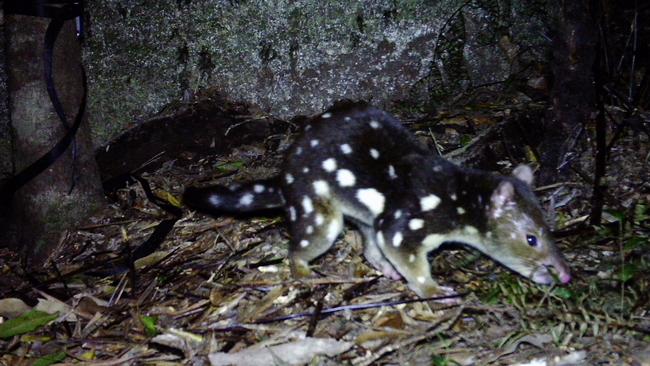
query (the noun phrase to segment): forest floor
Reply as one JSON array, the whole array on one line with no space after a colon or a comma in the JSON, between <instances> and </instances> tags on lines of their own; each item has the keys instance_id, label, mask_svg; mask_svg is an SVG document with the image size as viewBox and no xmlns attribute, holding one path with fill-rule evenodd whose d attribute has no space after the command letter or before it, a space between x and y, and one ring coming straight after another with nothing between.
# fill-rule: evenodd
<instances>
[{"instance_id":1,"label":"forest floor","mask_svg":"<svg viewBox=\"0 0 650 366\"><path fill-rule=\"evenodd\" d=\"M298 281L291 278L287 257L288 236L282 213L247 218L211 217L185 209L176 218L148 199L141 183L136 182L113 193L110 208L63 235L59 247L39 272L25 273L16 254L0 248L0 365L47 365L53 363L106 365L138 364L287 365L375 365L650 365L650 139L646 134L628 130L614 143L608 161L606 206L601 225L588 225L594 155L589 140L575 148L574 170L559 182L536 189L544 207L554 208L558 243L572 269L574 280L567 286L540 287L510 272L477 252L452 246L432 258L435 280L465 295L455 306L419 299L403 282L384 278L364 261L360 233L348 225L333 249L313 263L314 277ZM143 174L157 197L178 208L184 187L194 184L227 184L275 175L292 135L278 134L257 145L243 145L225 155L200 156L189 154L164 163L155 171ZM443 154L458 146L468 147L476 132L494 127L513 113L511 106L453 114L441 113L428 122L421 120L406 122L424 142L431 144L434 132ZM155 235L167 218L174 226L159 246L146 248L147 255L140 258L142 244ZM517 162L505 158L496 163L507 174ZM492 146L500 145L498 132Z\"/></svg>"}]
</instances>

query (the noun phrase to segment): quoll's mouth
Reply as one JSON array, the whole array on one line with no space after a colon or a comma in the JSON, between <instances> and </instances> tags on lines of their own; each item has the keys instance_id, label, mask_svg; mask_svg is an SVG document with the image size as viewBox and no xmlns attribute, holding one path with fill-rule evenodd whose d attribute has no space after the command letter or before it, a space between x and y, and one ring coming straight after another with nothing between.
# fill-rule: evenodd
<instances>
[{"instance_id":1,"label":"quoll's mouth","mask_svg":"<svg viewBox=\"0 0 650 366\"><path fill-rule=\"evenodd\" d=\"M571 281L571 275L566 271L562 269L558 270L556 267L543 265L540 266L532 273L531 278L534 282L541 284L549 285L555 283L557 278L563 285ZM551 274L551 268L555 272Z\"/></svg>"},{"instance_id":2,"label":"quoll's mouth","mask_svg":"<svg viewBox=\"0 0 650 366\"><path fill-rule=\"evenodd\" d=\"M532 274L531 279L535 282L541 284L548 285L554 283L553 278L550 273L546 266L539 266Z\"/></svg>"}]
</instances>

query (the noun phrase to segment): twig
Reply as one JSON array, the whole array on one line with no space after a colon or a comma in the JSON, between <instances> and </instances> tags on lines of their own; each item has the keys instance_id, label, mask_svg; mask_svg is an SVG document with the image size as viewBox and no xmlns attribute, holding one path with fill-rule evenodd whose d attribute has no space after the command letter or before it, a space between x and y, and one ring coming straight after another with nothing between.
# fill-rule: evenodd
<instances>
[{"instance_id":1,"label":"twig","mask_svg":"<svg viewBox=\"0 0 650 366\"><path fill-rule=\"evenodd\" d=\"M437 49L437 48L440 38L444 31L446 27L450 24L452 19L458 14L462 11L463 8L469 4L472 0L467 0L462 4L453 12L446 19L442 26L440 28L433 45L432 56L432 60L435 60Z\"/></svg>"},{"instance_id":2,"label":"twig","mask_svg":"<svg viewBox=\"0 0 650 366\"><path fill-rule=\"evenodd\" d=\"M632 103L634 99L636 82L635 80L636 74L636 69L635 71L636 63L636 59L638 40L638 4L635 0L635 9L632 30L633 35L632 52L632 56L630 69L629 73L630 81L629 79L628 99L628 103Z\"/></svg>"},{"instance_id":3,"label":"twig","mask_svg":"<svg viewBox=\"0 0 650 366\"><path fill-rule=\"evenodd\" d=\"M228 136L231 131L232 130L243 125L253 122L259 122L264 121L261 119L247 119L241 122L235 123L229 126L226 130L224 134L224 136Z\"/></svg>"},{"instance_id":4,"label":"twig","mask_svg":"<svg viewBox=\"0 0 650 366\"><path fill-rule=\"evenodd\" d=\"M136 222L136 220L125 220L121 221L118 221L109 223L99 224L90 225L79 227L76 229L84 231L89 230L106 227L111 226L115 226L133 223L134 222Z\"/></svg>"},{"instance_id":5,"label":"twig","mask_svg":"<svg viewBox=\"0 0 650 366\"><path fill-rule=\"evenodd\" d=\"M322 317L321 315L324 304L324 299L328 292L321 288L320 292L317 299L315 308L313 312L313 315L309 323L306 333L306 337L313 337L317 326L318 322Z\"/></svg>"},{"instance_id":6,"label":"twig","mask_svg":"<svg viewBox=\"0 0 650 366\"><path fill-rule=\"evenodd\" d=\"M471 157L472 153L469 151L472 151L478 147L479 149L485 145L479 144L486 140L490 140L494 134L502 129L506 122L499 122L497 125L493 125L482 131L476 136L469 141L466 145L462 147L452 151L442 156L447 159L455 162L461 164Z\"/></svg>"},{"instance_id":7,"label":"twig","mask_svg":"<svg viewBox=\"0 0 650 366\"><path fill-rule=\"evenodd\" d=\"M605 117L605 110L603 94L603 80L597 71L594 76L597 102L598 113L596 117L596 148L595 167L592 198L591 201L590 223L593 225L599 224L602 217L602 211L604 203L604 194L605 188L600 181L605 177L608 151L607 148L607 125ZM600 57L597 55L596 65L600 65Z\"/></svg>"},{"instance_id":8,"label":"twig","mask_svg":"<svg viewBox=\"0 0 650 366\"><path fill-rule=\"evenodd\" d=\"M534 191L537 192L541 192L552 189L560 187L572 186L577 187L582 187L583 185L577 182L571 182L563 181L565 182L561 182L553 183L548 185L537 187L535 187Z\"/></svg>"},{"instance_id":9,"label":"twig","mask_svg":"<svg viewBox=\"0 0 650 366\"><path fill-rule=\"evenodd\" d=\"M65 366L73 366L71 365L80 366L109 366L120 365L131 364L142 356L138 355L134 355L129 352L125 352L122 356L110 360L94 361L91 362L89 361L69 363L60 363L56 365Z\"/></svg>"},{"instance_id":10,"label":"twig","mask_svg":"<svg viewBox=\"0 0 650 366\"><path fill-rule=\"evenodd\" d=\"M412 299L397 301L348 305L334 307L324 309L318 313L322 316L326 316L343 311L358 311L381 307L394 307L400 305L420 302L437 301L463 297L467 295L467 293L461 293L457 294L425 298ZM302 312L304 313L293 314L281 317L266 319L261 319L254 322L252 324L265 324L303 318L314 317L316 312ZM211 330L230 331L239 329L251 325L251 324L235 324L225 328L219 328L207 327ZM448 305L448 307L457 306L455 305ZM463 304L460 308L464 308Z\"/></svg>"},{"instance_id":11,"label":"twig","mask_svg":"<svg viewBox=\"0 0 650 366\"><path fill-rule=\"evenodd\" d=\"M124 273L121 277L119 282L116 288L116 290L111 296L108 302L108 306L111 307L116 305L121 298L124 291L126 287L128 282L126 278L127 278L127 273Z\"/></svg>"},{"instance_id":12,"label":"twig","mask_svg":"<svg viewBox=\"0 0 650 366\"><path fill-rule=\"evenodd\" d=\"M354 284L369 282L375 280L377 277L365 278L336 278L329 277L325 278L307 278L298 280L280 281L255 281L241 282L236 284L237 287L250 287L271 286L294 285L304 285L308 287L320 285Z\"/></svg>"},{"instance_id":13,"label":"twig","mask_svg":"<svg viewBox=\"0 0 650 366\"><path fill-rule=\"evenodd\" d=\"M430 136L432 140L436 151L438 155L438 156L442 156L442 153L439 147L439 145L435 136L430 128L428 130Z\"/></svg>"},{"instance_id":14,"label":"twig","mask_svg":"<svg viewBox=\"0 0 650 366\"><path fill-rule=\"evenodd\" d=\"M436 301L457 298L463 297L467 294L465 293L451 295L413 299L388 302L373 303L339 306L325 309L321 311L321 315L328 315L343 311L357 311L380 307L392 307L404 304L408 304L412 303L421 302ZM282 317L270 319L262 319L256 322L258 323L268 323L314 316L314 312L307 312L305 313L294 314Z\"/></svg>"}]
</instances>

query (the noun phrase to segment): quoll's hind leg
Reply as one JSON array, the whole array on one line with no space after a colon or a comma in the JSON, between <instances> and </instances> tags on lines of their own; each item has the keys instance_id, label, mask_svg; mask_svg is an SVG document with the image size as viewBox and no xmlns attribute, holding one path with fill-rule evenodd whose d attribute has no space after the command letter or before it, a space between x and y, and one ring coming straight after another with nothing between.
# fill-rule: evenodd
<instances>
[{"instance_id":1,"label":"quoll's hind leg","mask_svg":"<svg viewBox=\"0 0 650 366\"><path fill-rule=\"evenodd\" d=\"M331 247L343 228L343 214L330 200L319 198L312 199L304 197L299 207L290 206L288 210L290 223L291 239L289 251L292 273L297 278L310 275L309 262L323 254Z\"/></svg>"},{"instance_id":2,"label":"quoll's hind leg","mask_svg":"<svg viewBox=\"0 0 650 366\"><path fill-rule=\"evenodd\" d=\"M403 247L401 242L396 248L394 238L386 238L386 242L382 248L386 257L406 280L410 288L422 298L451 295L456 294L453 289L438 285L432 277L430 265L427 256L428 252L424 247L414 251L409 251ZM443 302L453 303L457 302L456 300L448 301L444 300Z\"/></svg>"},{"instance_id":3,"label":"quoll's hind leg","mask_svg":"<svg viewBox=\"0 0 650 366\"><path fill-rule=\"evenodd\" d=\"M391 263L386 259L378 246L376 238L376 232L374 228L368 225L358 223L358 227L364 239L364 255L367 261L376 269L381 272L387 277L396 280L402 279L401 278L400 274L396 271Z\"/></svg>"}]
</instances>

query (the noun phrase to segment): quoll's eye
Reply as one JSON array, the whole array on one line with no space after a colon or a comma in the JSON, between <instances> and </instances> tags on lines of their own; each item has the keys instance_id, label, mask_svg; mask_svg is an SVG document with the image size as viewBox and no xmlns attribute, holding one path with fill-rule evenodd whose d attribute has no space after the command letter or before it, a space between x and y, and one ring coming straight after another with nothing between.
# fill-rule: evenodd
<instances>
[{"instance_id":1,"label":"quoll's eye","mask_svg":"<svg viewBox=\"0 0 650 366\"><path fill-rule=\"evenodd\" d=\"M535 247L538 245L538 241L536 236L530 234L526 236L527 242L530 246Z\"/></svg>"}]
</instances>

